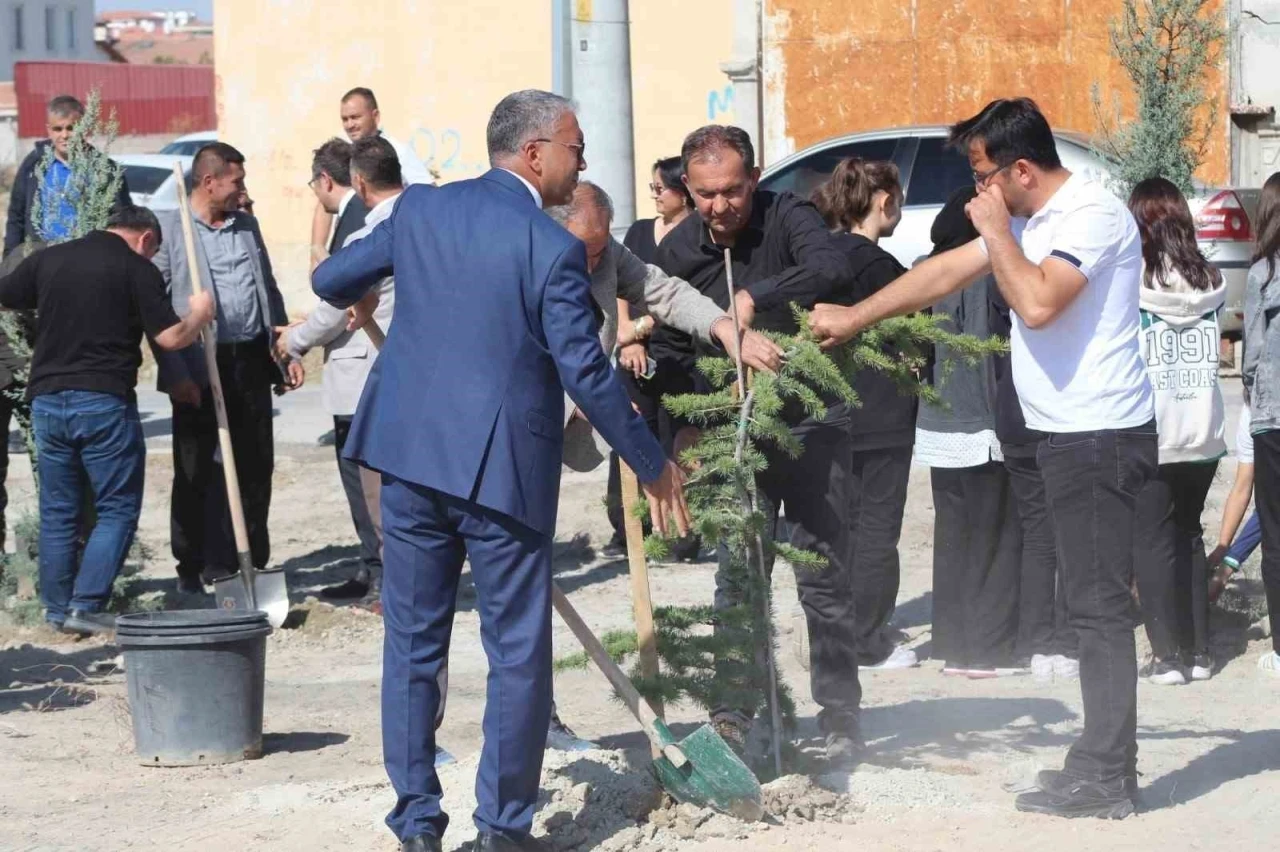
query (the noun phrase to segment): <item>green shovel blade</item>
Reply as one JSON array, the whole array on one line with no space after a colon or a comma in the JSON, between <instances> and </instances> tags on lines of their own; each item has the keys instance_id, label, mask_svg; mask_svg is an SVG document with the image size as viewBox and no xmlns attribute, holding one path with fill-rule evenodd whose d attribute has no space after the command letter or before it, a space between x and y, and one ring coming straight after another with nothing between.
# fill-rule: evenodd
<instances>
[{"instance_id":1,"label":"green shovel blade","mask_svg":"<svg viewBox=\"0 0 1280 852\"><path fill-rule=\"evenodd\" d=\"M764 814L759 781L723 739L708 724L699 728L679 743L664 723L659 721L654 725L663 745L676 744L689 761L679 769L663 756L654 761L653 769L662 787L678 802L709 808L749 822L758 821Z\"/></svg>"}]
</instances>

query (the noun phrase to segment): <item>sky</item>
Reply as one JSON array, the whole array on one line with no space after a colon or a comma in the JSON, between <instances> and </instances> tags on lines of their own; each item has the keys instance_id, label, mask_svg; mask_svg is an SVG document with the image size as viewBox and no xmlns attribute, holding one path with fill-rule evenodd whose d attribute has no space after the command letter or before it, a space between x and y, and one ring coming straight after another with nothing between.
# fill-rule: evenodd
<instances>
[{"instance_id":1,"label":"sky","mask_svg":"<svg viewBox=\"0 0 1280 852\"><path fill-rule=\"evenodd\" d=\"M195 12L200 19L208 21L212 19L212 12L213 0L96 0L95 5L97 12L126 10L135 11L178 10L187 10Z\"/></svg>"}]
</instances>

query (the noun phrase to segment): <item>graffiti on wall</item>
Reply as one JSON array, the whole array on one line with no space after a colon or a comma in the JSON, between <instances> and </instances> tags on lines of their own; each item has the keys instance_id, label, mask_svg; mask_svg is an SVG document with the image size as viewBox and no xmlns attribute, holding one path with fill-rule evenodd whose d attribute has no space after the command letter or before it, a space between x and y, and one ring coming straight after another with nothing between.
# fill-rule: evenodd
<instances>
[{"instance_id":1,"label":"graffiti on wall","mask_svg":"<svg viewBox=\"0 0 1280 852\"><path fill-rule=\"evenodd\" d=\"M726 85L722 90L709 90L707 100L707 121L715 122L720 116L729 116L733 113L734 87Z\"/></svg>"},{"instance_id":2,"label":"graffiti on wall","mask_svg":"<svg viewBox=\"0 0 1280 852\"><path fill-rule=\"evenodd\" d=\"M485 172L488 168L488 162L471 159L465 150L463 134L455 128L436 129L418 126L413 132L409 144L427 168L444 180L468 178Z\"/></svg>"}]
</instances>

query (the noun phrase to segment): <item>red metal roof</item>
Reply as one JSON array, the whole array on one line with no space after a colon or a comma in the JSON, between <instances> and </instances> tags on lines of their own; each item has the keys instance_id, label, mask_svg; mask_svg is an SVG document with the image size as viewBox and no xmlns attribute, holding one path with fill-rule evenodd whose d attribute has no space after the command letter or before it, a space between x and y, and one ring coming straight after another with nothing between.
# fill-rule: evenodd
<instances>
[{"instance_id":1,"label":"red metal roof","mask_svg":"<svg viewBox=\"0 0 1280 852\"><path fill-rule=\"evenodd\" d=\"M45 136L45 105L55 96L68 93L85 101L90 90L96 87L100 92L106 116L114 109L121 135L179 133L216 128L214 69L210 66L140 65L99 62L19 62L13 67L19 114L19 136L25 138Z\"/></svg>"}]
</instances>

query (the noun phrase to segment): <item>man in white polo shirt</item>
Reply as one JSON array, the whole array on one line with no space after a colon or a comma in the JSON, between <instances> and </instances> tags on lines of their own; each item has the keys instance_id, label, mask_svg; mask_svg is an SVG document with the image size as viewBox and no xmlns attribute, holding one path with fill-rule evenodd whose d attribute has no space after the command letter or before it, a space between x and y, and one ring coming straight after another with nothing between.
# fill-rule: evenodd
<instances>
[{"instance_id":1,"label":"man in white polo shirt","mask_svg":"<svg viewBox=\"0 0 1280 852\"><path fill-rule=\"evenodd\" d=\"M991 102L980 114L952 127L951 142L967 152L979 194L965 209L981 238L924 262L870 298L850 307L817 305L810 318L810 326L827 347L845 342L874 321L919 310L991 272L1013 313L1012 362L1014 379L1028 427L1048 434L1037 450L1066 584L1069 617L1080 639L1080 675L1085 714L1083 733L1067 755L1064 770L1040 772L1038 790L1018 796L1018 809L1061 816L1125 817L1134 811L1136 791L1136 659L1129 595L1135 498L1158 464L1153 397L1140 354L1138 300L1142 260L1138 227L1121 201L1102 185L1062 167L1048 122L1031 100L1015 99Z\"/></svg>"}]
</instances>

